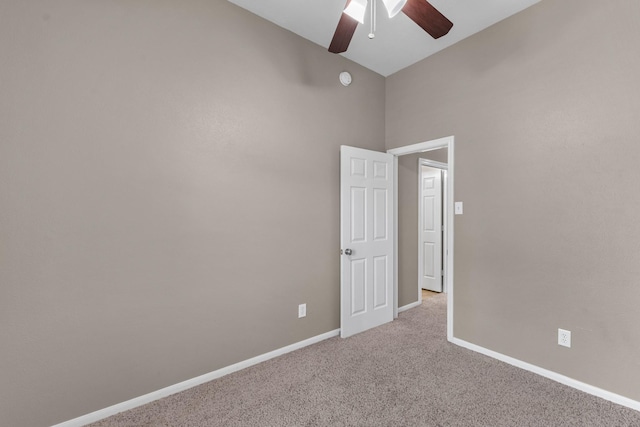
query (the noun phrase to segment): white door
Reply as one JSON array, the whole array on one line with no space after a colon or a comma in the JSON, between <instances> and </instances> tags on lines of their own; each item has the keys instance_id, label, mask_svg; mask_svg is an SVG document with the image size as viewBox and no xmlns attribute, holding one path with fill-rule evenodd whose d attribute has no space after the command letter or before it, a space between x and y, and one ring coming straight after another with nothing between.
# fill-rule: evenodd
<instances>
[{"instance_id":1,"label":"white door","mask_svg":"<svg viewBox=\"0 0 640 427\"><path fill-rule=\"evenodd\" d=\"M421 166L420 223L420 240L419 251L421 288L437 292L442 292L442 170Z\"/></svg>"},{"instance_id":2,"label":"white door","mask_svg":"<svg viewBox=\"0 0 640 427\"><path fill-rule=\"evenodd\" d=\"M341 336L344 338L393 320L393 291L394 265L393 214L394 188L393 155L389 154L345 146L341 146Z\"/></svg>"}]
</instances>

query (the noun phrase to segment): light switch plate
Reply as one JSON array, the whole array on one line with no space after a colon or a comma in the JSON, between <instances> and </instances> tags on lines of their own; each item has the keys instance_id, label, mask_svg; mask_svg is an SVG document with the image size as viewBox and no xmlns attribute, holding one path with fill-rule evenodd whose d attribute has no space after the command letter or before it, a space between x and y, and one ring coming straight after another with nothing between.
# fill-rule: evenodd
<instances>
[{"instance_id":1,"label":"light switch plate","mask_svg":"<svg viewBox=\"0 0 640 427\"><path fill-rule=\"evenodd\" d=\"M455 208L455 214L458 215L462 215L463 213L463 202L455 202L454 206Z\"/></svg>"}]
</instances>

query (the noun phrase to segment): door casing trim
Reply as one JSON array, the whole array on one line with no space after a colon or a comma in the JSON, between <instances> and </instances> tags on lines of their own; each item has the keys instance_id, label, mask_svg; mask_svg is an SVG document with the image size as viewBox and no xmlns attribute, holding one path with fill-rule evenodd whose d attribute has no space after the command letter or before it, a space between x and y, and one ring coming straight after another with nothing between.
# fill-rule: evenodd
<instances>
[{"instance_id":1,"label":"door casing trim","mask_svg":"<svg viewBox=\"0 0 640 427\"><path fill-rule=\"evenodd\" d=\"M398 317L398 178L398 156L413 154L443 148L448 148L447 159L448 178L446 191L448 195L447 206L447 236L449 255L446 270L447 308L447 340L452 342L454 326L454 297L454 244L454 190L455 168L454 160L455 146L455 136L450 136L387 150L387 153L394 155L394 173L395 177L394 210L394 318Z\"/></svg>"}]
</instances>

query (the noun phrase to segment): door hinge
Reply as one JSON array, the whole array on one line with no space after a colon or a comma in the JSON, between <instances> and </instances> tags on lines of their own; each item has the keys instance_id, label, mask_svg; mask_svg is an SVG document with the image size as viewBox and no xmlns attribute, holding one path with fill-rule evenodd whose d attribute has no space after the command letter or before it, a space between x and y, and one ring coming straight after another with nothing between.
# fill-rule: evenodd
<instances>
[{"instance_id":1,"label":"door hinge","mask_svg":"<svg viewBox=\"0 0 640 427\"><path fill-rule=\"evenodd\" d=\"M444 270L441 270L441 276L444 276Z\"/></svg>"}]
</instances>

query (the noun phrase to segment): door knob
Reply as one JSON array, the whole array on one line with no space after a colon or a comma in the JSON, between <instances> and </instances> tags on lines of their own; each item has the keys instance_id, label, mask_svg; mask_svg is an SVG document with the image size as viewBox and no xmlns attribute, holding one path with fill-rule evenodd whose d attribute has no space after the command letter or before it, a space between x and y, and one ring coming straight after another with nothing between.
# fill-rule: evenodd
<instances>
[{"instance_id":1,"label":"door knob","mask_svg":"<svg viewBox=\"0 0 640 427\"><path fill-rule=\"evenodd\" d=\"M344 251L346 255L352 255L353 251L350 249L345 249L345 251Z\"/></svg>"}]
</instances>

